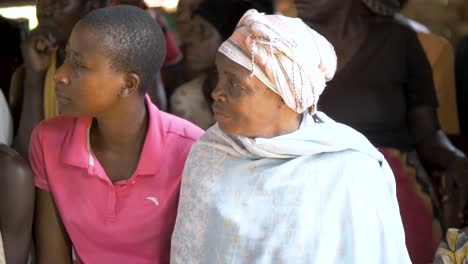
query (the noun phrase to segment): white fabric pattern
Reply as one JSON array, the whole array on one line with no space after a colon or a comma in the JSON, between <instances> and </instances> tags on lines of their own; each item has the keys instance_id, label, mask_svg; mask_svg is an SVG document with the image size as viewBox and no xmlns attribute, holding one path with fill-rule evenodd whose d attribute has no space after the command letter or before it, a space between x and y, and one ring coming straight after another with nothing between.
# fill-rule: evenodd
<instances>
[{"instance_id":1,"label":"white fabric pattern","mask_svg":"<svg viewBox=\"0 0 468 264\"><path fill-rule=\"evenodd\" d=\"M383 157L361 134L346 126L335 122L319 111L317 115L325 122L314 123L312 116L305 113L299 131L271 139L235 137L228 136L215 125L193 147L187 161L183 175L177 220L172 239L171 254L171 263L177 264L220 263L238 264L253 263L358 263L401 264L410 263L405 243L404 232L397 202L394 177L389 166Z\"/></svg>"}]
</instances>

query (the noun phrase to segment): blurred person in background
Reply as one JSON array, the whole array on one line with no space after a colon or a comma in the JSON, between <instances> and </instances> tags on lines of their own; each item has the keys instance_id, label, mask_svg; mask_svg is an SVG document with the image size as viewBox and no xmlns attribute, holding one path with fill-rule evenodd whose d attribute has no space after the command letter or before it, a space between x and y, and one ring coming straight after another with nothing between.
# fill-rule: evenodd
<instances>
[{"instance_id":1,"label":"blurred person in background","mask_svg":"<svg viewBox=\"0 0 468 264\"><path fill-rule=\"evenodd\" d=\"M275 0L275 8L277 12L283 15L290 17L297 17L297 9L296 9L294 4L294 0Z\"/></svg>"},{"instance_id":2,"label":"blurred person in background","mask_svg":"<svg viewBox=\"0 0 468 264\"><path fill-rule=\"evenodd\" d=\"M455 63L456 89L457 95L458 109L460 117L460 125L461 131L464 136L468 136L468 35L467 35L461 39L456 50Z\"/></svg>"},{"instance_id":3,"label":"blurred person in background","mask_svg":"<svg viewBox=\"0 0 468 264\"><path fill-rule=\"evenodd\" d=\"M431 65L438 103L437 113L441 128L444 132L450 135L459 135L460 131L460 126L457 105L457 98L455 85L454 54L452 46L447 40L440 36L431 33L427 27L398 13L394 17L400 22L407 25L415 31L428 59ZM407 0L400 0L400 10L404 8L408 2Z\"/></svg>"},{"instance_id":4,"label":"blurred person in background","mask_svg":"<svg viewBox=\"0 0 468 264\"><path fill-rule=\"evenodd\" d=\"M13 141L13 121L9 107L8 103L2 91L0 89L0 141L9 146L11 146L11 145Z\"/></svg>"},{"instance_id":5,"label":"blurred person in background","mask_svg":"<svg viewBox=\"0 0 468 264\"><path fill-rule=\"evenodd\" d=\"M171 109L171 113L190 121L202 128L206 130L215 123L211 107L212 102L211 93L215 88L217 80L217 75L214 68L215 64L215 58L218 48L234 31L239 20L248 9L256 9L260 12L270 14L274 14L274 4L273 0L202 0L194 11L188 23L183 25L184 31L184 47L185 65L192 74L200 74L192 80L178 88L170 99ZM191 25L190 30L184 28L185 25Z\"/></svg>"},{"instance_id":6,"label":"blurred person in background","mask_svg":"<svg viewBox=\"0 0 468 264\"><path fill-rule=\"evenodd\" d=\"M10 83L11 77L13 73L23 62L21 51L21 43L26 36L28 30L23 23L0 16L0 33L2 36L2 40L0 44L0 89L2 90L5 97L9 98Z\"/></svg>"},{"instance_id":7,"label":"blurred person in background","mask_svg":"<svg viewBox=\"0 0 468 264\"><path fill-rule=\"evenodd\" d=\"M177 29L180 39L181 43L181 47L184 55L183 62L184 73L184 77L187 82L193 79L203 73L207 68L211 67L211 64L205 59L204 61L202 56L198 60L187 57L188 49L190 49L190 46L194 44L192 40L193 30L194 28L192 19L194 11L195 11L202 0L179 0L177 8L175 20Z\"/></svg>"},{"instance_id":8,"label":"blurred person in background","mask_svg":"<svg viewBox=\"0 0 468 264\"><path fill-rule=\"evenodd\" d=\"M14 134L18 130L21 111L22 97L23 90L18 89L14 89L14 87L18 87L17 82L23 82L24 78L21 74L24 74L24 67L21 49L21 44L25 39L29 31L29 27L28 20L24 18L13 21L9 19L1 18L5 20L1 24L0 31L3 31L2 35L6 38L0 45L2 48L0 62L2 69L2 75L0 78L0 84L9 105L13 119Z\"/></svg>"},{"instance_id":9,"label":"blurred person in background","mask_svg":"<svg viewBox=\"0 0 468 264\"><path fill-rule=\"evenodd\" d=\"M327 89L321 98L319 107L337 121L348 125L363 133L382 152L392 168L396 178L398 199L410 257L415 264L432 262L435 251L445 229L440 202L433 188L430 175L435 171L446 171L447 178L444 190L447 194L458 193L456 199L459 203L456 209L457 214L462 214L467 201L465 191L468 186L468 161L464 153L455 148L440 129L437 114L437 98L434 86L431 67L417 36L416 32L395 20L394 15L399 12L400 4L398 0L339 0L321 1L295 0L298 16L304 20L309 26L325 36L335 47L338 57L338 70L334 79L327 84ZM463 224L463 219L459 219L457 226Z\"/></svg>"},{"instance_id":10,"label":"blurred person in background","mask_svg":"<svg viewBox=\"0 0 468 264\"><path fill-rule=\"evenodd\" d=\"M16 22L0 17L0 29L4 38L1 44L1 59L0 65L3 74L0 80L0 183L0 263L15 263L24 264L28 263L32 238L32 226L34 211L34 199L35 193L33 181L33 175L27 162L15 151L10 147L13 141L14 124L7 98L4 94L5 91L8 95L10 91L10 81L11 75L15 69L22 61L21 57L20 42L24 38L23 33L25 33Z\"/></svg>"},{"instance_id":11,"label":"blurred person in background","mask_svg":"<svg viewBox=\"0 0 468 264\"><path fill-rule=\"evenodd\" d=\"M406 17L421 23L429 29L434 34L441 36L446 39L455 47L457 47L460 40L464 35L468 34L468 1L464 0L436 0L432 1L422 0L408 0L406 4L402 7L401 13Z\"/></svg>"}]
</instances>

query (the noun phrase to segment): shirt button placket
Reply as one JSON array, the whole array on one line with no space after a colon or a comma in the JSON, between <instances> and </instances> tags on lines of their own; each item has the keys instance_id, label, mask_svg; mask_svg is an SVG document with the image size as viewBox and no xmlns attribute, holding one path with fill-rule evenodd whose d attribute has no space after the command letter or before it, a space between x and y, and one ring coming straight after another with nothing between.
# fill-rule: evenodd
<instances>
[{"instance_id":1,"label":"shirt button placket","mask_svg":"<svg viewBox=\"0 0 468 264\"><path fill-rule=\"evenodd\" d=\"M107 219L110 221L114 221L116 217L116 211L117 195L117 191L116 187L111 184L109 193L108 197L107 212Z\"/></svg>"}]
</instances>

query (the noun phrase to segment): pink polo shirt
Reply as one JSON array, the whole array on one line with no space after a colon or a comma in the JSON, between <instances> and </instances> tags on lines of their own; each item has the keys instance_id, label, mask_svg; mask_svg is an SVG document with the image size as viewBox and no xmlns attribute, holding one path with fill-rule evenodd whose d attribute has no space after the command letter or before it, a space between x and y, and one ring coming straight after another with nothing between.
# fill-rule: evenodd
<instances>
[{"instance_id":1,"label":"pink polo shirt","mask_svg":"<svg viewBox=\"0 0 468 264\"><path fill-rule=\"evenodd\" d=\"M189 122L158 110L146 96L145 100L149 114L149 127L139 162L136 170L129 180L112 183L96 158L88 147L88 131L92 118L72 118L60 116L40 123L35 129L31 137L30 154L30 162L35 175L35 186L52 194L64 225L73 244L79 263L127 263L131 264L150 263L169 263L171 237L175 223L182 172L187 156L192 145L203 134L202 130Z\"/></svg>"}]
</instances>

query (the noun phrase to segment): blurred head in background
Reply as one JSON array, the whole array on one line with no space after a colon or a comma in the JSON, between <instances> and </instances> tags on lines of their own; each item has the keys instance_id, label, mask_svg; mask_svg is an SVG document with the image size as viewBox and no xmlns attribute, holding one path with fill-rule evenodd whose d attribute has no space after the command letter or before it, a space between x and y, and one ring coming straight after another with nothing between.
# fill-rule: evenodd
<instances>
[{"instance_id":1,"label":"blurred head in background","mask_svg":"<svg viewBox=\"0 0 468 264\"><path fill-rule=\"evenodd\" d=\"M182 4L184 10L178 11L178 16L183 18L178 20L178 28L180 33L184 55L185 74L189 80L213 68L218 47L233 33L236 26L241 17L250 9L256 9L260 12L270 14L274 13L274 0L206 0L198 1L198 7L194 8L197 3L192 0L191 5L187 2ZM187 12L191 12L190 16Z\"/></svg>"},{"instance_id":2,"label":"blurred head in background","mask_svg":"<svg viewBox=\"0 0 468 264\"><path fill-rule=\"evenodd\" d=\"M291 17L297 17L297 10L295 5L294 0L276 0L275 3L275 7L277 12L283 15Z\"/></svg>"},{"instance_id":3,"label":"blurred head in background","mask_svg":"<svg viewBox=\"0 0 468 264\"><path fill-rule=\"evenodd\" d=\"M97 8L106 6L108 2L107 0L70 0L66 1L58 0L36 0L36 12L40 28L46 28L49 33L52 34L54 39L58 45L65 45L65 44L69 37L75 24L89 12Z\"/></svg>"}]
</instances>

